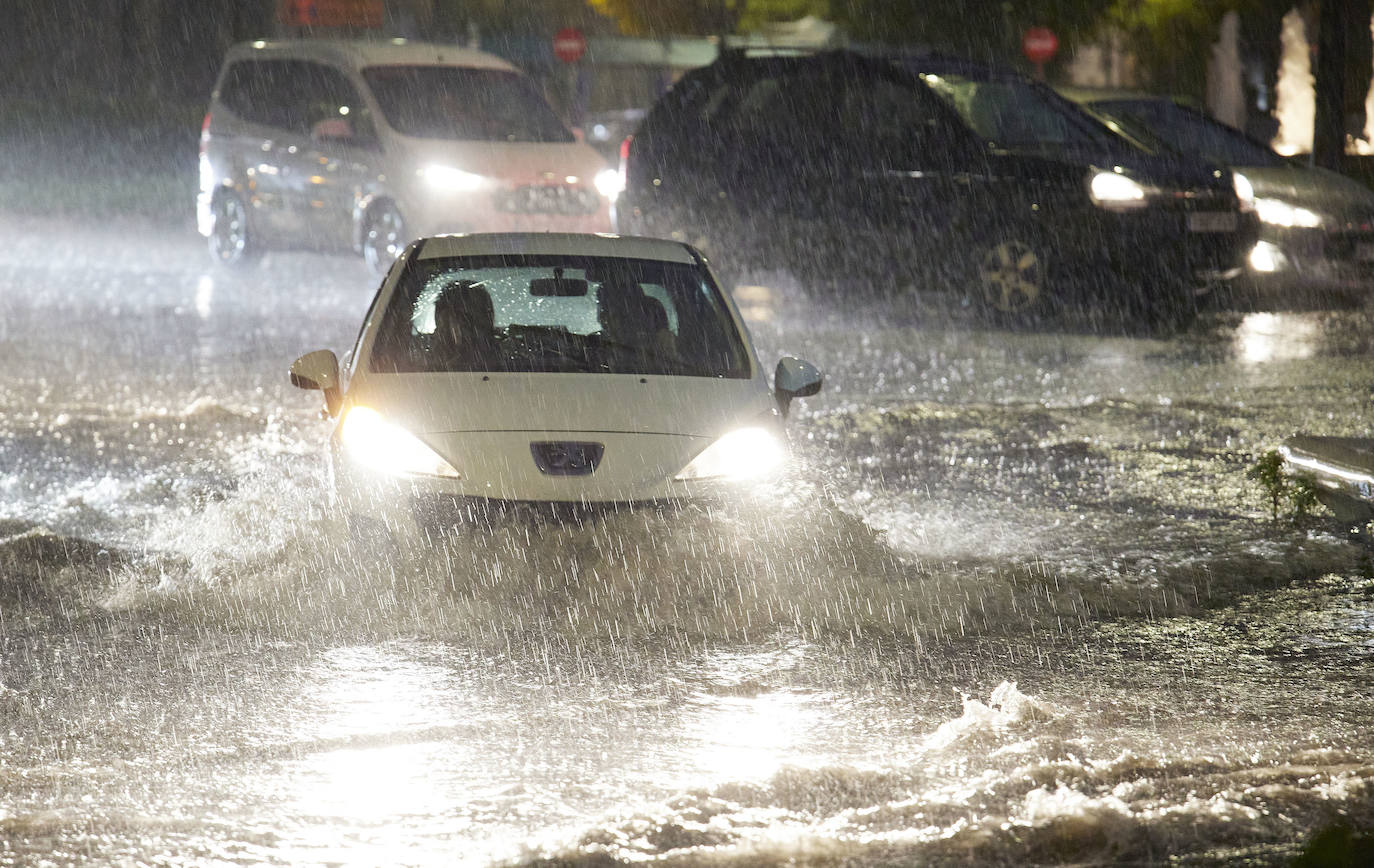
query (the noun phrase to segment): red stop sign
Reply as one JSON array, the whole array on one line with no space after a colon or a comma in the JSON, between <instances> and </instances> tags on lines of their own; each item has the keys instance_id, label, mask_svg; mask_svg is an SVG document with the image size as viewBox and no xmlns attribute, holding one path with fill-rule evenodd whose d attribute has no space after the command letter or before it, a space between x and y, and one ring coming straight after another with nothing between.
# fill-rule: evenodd
<instances>
[{"instance_id":1,"label":"red stop sign","mask_svg":"<svg viewBox=\"0 0 1374 868\"><path fill-rule=\"evenodd\" d=\"M1047 27L1033 27L1026 30L1023 35L1022 44L1023 53L1032 63L1042 64L1052 59L1057 53L1059 46L1059 42L1055 33Z\"/></svg>"},{"instance_id":2,"label":"red stop sign","mask_svg":"<svg viewBox=\"0 0 1374 868\"><path fill-rule=\"evenodd\" d=\"M558 31L553 38L553 52L558 59L566 63L572 63L578 61L585 53L587 46L585 37L579 29L569 27Z\"/></svg>"}]
</instances>

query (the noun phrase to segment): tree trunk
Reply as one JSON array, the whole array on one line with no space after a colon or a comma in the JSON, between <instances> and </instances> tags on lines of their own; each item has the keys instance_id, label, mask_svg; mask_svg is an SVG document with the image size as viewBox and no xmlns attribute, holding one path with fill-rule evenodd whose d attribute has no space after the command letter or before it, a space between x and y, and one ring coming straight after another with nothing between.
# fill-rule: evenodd
<instances>
[{"instance_id":1,"label":"tree trunk","mask_svg":"<svg viewBox=\"0 0 1374 868\"><path fill-rule=\"evenodd\" d=\"M1353 0L1321 0L1315 78L1316 104L1313 150L1313 160L1316 165L1337 171L1341 169L1345 148L1345 66L1347 34L1345 24L1349 19Z\"/></svg>"}]
</instances>

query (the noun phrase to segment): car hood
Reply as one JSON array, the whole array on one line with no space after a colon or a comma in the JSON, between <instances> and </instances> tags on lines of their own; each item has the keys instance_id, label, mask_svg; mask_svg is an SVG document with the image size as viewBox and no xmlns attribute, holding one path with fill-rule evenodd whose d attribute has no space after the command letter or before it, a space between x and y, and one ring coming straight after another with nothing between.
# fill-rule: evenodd
<instances>
[{"instance_id":1,"label":"car hood","mask_svg":"<svg viewBox=\"0 0 1374 868\"><path fill-rule=\"evenodd\" d=\"M771 412L776 404L762 379L742 379L565 373L492 373L433 373L373 374L349 389L348 403L368 406L416 434L507 431L584 432L718 436L743 422Z\"/></svg>"},{"instance_id":2,"label":"car hood","mask_svg":"<svg viewBox=\"0 0 1374 868\"><path fill-rule=\"evenodd\" d=\"M1236 169L1250 180L1256 197L1280 199L1292 205L1305 207L1315 211L1368 222L1374 219L1374 192L1353 180L1330 170L1295 165L1279 167L1240 167Z\"/></svg>"},{"instance_id":3,"label":"car hood","mask_svg":"<svg viewBox=\"0 0 1374 868\"><path fill-rule=\"evenodd\" d=\"M406 144L407 162L418 169L428 165L447 166L514 185L559 183L579 184L590 187L597 172L605 168L605 160L590 146L576 142L537 143L517 142L447 141L424 139L409 139ZM579 181L566 181L571 176Z\"/></svg>"}]
</instances>

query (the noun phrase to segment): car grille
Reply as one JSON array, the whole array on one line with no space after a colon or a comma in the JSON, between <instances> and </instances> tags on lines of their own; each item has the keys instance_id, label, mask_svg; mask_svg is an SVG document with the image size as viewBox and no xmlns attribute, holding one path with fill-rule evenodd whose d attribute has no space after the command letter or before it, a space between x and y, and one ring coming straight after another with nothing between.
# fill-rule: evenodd
<instances>
[{"instance_id":1,"label":"car grille","mask_svg":"<svg viewBox=\"0 0 1374 868\"><path fill-rule=\"evenodd\" d=\"M515 213L567 215L572 216L592 214L598 211L601 203L598 195L590 189L560 185L527 185L498 193L494 199L497 210Z\"/></svg>"},{"instance_id":2,"label":"car grille","mask_svg":"<svg viewBox=\"0 0 1374 868\"><path fill-rule=\"evenodd\" d=\"M1189 211L1215 211L1236 210L1236 200L1229 190L1211 187L1172 191L1168 196L1174 207Z\"/></svg>"},{"instance_id":3,"label":"car grille","mask_svg":"<svg viewBox=\"0 0 1374 868\"><path fill-rule=\"evenodd\" d=\"M604 453L604 447L601 443L553 441L551 442L532 442L530 446L532 455L539 470L546 475L559 476L582 476L591 475L596 469Z\"/></svg>"}]
</instances>

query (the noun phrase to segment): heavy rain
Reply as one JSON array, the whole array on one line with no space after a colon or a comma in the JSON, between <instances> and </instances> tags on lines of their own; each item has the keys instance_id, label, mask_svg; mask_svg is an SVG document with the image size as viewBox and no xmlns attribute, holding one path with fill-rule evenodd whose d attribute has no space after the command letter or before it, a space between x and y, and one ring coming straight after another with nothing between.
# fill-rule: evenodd
<instances>
[{"instance_id":1,"label":"heavy rain","mask_svg":"<svg viewBox=\"0 0 1374 868\"><path fill-rule=\"evenodd\" d=\"M1367 437L1374 380L1374 280L1268 283L1252 255L1246 275L1210 276L1182 318L1082 298L1075 310L1024 320L978 305L954 271L816 275L815 263L864 228L836 221L794 272L770 262L751 268L690 225L733 297L763 366L797 355L825 372L824 389L790 405L790 462L780 475L703 497L553 509L535 503L457 512L426 536L396 546L359 533L334 494L325 401L287 379L290 362L310 350L350 351L382 281L365 247L262 243L251 263L228 262L224 236L196 219L206 164L201 118L230 43L401 36L483 48L527 69L578 147L633 132L659 93L626 83L621 104L590 105L595 51L636 39L701 47L720 33L768 32L828 47L877 43L874 28L970 53L953 28L862 4L811 4L839 25L777 26L771 4L669 3L611 3L318 3L313 25L293 17L305 4L242 3L210 20L189 22L178 3L134 0L74 31L90 57L64 43L68 19L26 4L13 14L25 49L2 61L0 249L0 866L445 865L1359 865L1374 851L1374 574L1367 521L1263 476L1264 461L1291 436ZM1083 57L1134 51L1142 70L1158 48L1118 6L1114 41L1072 16L1075 60L1022 53L1022 24L1045 24L1032 4L1008 3L982 39L999 61L1070 86L1147 92L1150 79L1087 81ZM1295 20L1276 8L1207 32L1199 55L1243 31L1252 44L1216 117L1272 120L1277 77L1291 67ZM712 63L684 49L683 68L652 68L661 83ZM1374 258L1373 205L1351 252ZM1318 206L1291 201L1290 231ZM1355 127L1347 166L1358 175L1361 128ZM265 185L243 203L271 209ZM1292 251L1263 261L1296 270ZM557 57L579 40L591 57ZM617 138L597 165L615 168Z\"/></svg>"}]
</instances>

